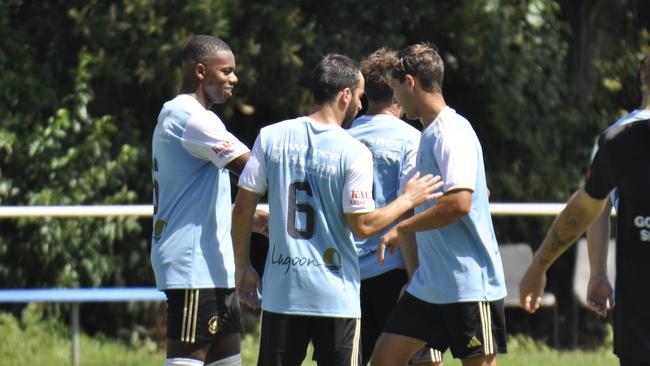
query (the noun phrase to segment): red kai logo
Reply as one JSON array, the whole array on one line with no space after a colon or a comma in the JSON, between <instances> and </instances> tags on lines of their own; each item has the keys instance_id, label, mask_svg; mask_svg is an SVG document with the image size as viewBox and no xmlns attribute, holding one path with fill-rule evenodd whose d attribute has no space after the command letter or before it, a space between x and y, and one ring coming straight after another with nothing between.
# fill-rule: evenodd
<instances>
[{"instance_id":1,"label":"red kai logo","mask_svg":"<svg viewBox=\"0 0 650 366\"><path fill-rule=\"evenodd\" d=\"M211 148L219 157L223 157L224 156L228 153L233 151L233 147L234 145L233 143L229 141L225 141L219 146L212 146Z\"/></svg>"},{"instance_id":2,"label":"red kai logo","mask_svg":"<svg viewBox=\"0 0 650 366\"><path fill-rule=\"evenodd\" d=\"M366 191L352 190L351 193L351 198L354 199L366 199L370 198L370 192Z\"/></svg>"}]
</instances>

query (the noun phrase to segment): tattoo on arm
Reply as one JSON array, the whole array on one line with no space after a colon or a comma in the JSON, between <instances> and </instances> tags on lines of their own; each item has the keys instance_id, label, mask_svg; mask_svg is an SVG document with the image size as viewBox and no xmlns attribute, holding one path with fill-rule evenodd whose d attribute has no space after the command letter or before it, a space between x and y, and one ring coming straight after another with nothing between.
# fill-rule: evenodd
<instances>
[{"instance_id":1,"label":"tattoo on arm","mask_svg":"<svg viewBox=\"0 0 650 366\"><path fill-rule=\"evenodd\" d=\"M566 225L570 234L566 239L562 239L559 234L557 228L561 223L559 222L554 225L549 233L547 240L550 240L550 247L547 255L539 259L539 264L545 266L554 262L555 259L577 240L580 235L579 228L580 230L581 223L579 218L569 217L567 220Z\"/></svg>"}]
</instances>

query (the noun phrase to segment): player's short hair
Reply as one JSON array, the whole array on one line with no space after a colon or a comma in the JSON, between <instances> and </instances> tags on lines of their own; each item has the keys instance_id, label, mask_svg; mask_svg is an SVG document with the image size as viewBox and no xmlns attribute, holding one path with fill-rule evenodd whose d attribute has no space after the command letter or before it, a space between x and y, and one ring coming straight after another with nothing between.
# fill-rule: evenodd
<instances>
[{"instance_id":1,"label":"player's short hair","mask_svg":"<svg viewBox=\"0 0 650 366\"><path fill-rule=\"evenodd\" d=\"M409 46L399 51L397 55L398 62L394 66L391 72L391 76L401 82L405 80L406 74L410 75L419 81L423 90L429 92L442 92L442 87L444 72L444 65L436 47L426 43L421 43Z\"/></svg>"},{"instance_id":2,"label":"player's short hair","mask_svg":"<svg viewBox=\"0 0 650 366\"><path fill-rule=\"evenodd\" d=\"M357 62L344 55L338 54L328 54L318 63L313 72L312 83L312 91L315 103L322 104L331 101L342 89L349 88L354 92L360 83L359 74L360 70Z\"/></svg>"},{"instance_id":3,"label":"player's short hair","mask_svg":"<svg viewBox=\"0 0 650 366\"><path fill-rule=\"evenodd\" d=\"M182 60L184 65L190 65L192 66L210 56L222 51L232 52L231 48L226 42L219 38L209 35L193 35L187 43L182 52Z\"/></svg>"},{"instance_id":4,"label":"player's short hair","mask_svg":"<svg viewBox=\"0 0 650 366\"><path fill-rule=\"evenodd\" d=\"M398 61L395 51L385 48L380 48L361 61L361 71L365 80L365 93L370 101L383 102L392 101L393 95L393 91L389 84L389 77L388 73Z\"/></svg>"},{"instance_id":5,"label":"player's short hair","mask_svg":"<svg viewBox=\"0 0 650 366\"><path fill-rule=\"evenodd\" d=\"M638 70L639 81L641 85L642 90L646 93L650 93L650 55L646 55L641 61L639 65L639 72Z\"/></svg>"}]
</instances>

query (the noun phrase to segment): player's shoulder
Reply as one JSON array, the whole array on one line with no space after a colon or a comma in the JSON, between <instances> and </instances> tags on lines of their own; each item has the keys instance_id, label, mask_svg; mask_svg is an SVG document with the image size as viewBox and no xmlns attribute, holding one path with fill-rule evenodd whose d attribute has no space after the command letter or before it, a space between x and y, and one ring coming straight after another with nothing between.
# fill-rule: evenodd
<instances>
[{"instance_id":1,"label":"player's shoulder","mask_svg":"<svg viewBox=\"0 0 650 366\"><path fill-rule=\"evenodd\" d=\"M299 129L304 122L304 117L296 117L298 118L289 119L273 123L263 127L260 130L260 134L266 137L275 135L284 134L293 130Z\"/></svg>"},{"instance_id":2,"label":"player's shoulder","mask_svg":"<svg viewBox=\"0 0 650 366\"><path fill-rule=\"evenodd\" d=\"M431 125L427 128L426 133L433 133L437 136L442 137L451 137L455 139L460 138L474 138L476 135L469 121L450 107L447 107L442 110Z\"/></svg>"},{"instance_id":3,"label":"player's shoulder","mask_svg":"<svg viewBox=\"0 0 650 366\"><path fill-rule=\"evenodd\" d=\"M606 130L603 134L601 138L603 143L607 144L614 143L623 143L632 137L636 137L645 132L650 131L650 119L645 120L641 120L618 125L612 126Z\"/></svg>"},{"instance_id":4,"label":"player's shoulder","mask_svg":"<svg viewBox=\"0 0 650 366\"><path fill-rule=\"evenodd\" d=\"M210 127L225 128L221 119L213 112L205 108L193 97L187 94L180 94L164 104L161 113L162 114L174 116L182 121L176 121L188 123L190 121L200 125L204 124Z\"/></svg>"},{"instance_id":5,"label":"player's shoulder","mask_svg":"<svg viewBox=\"0 0 650 366\"><path fill-rule=\"evenodd\" d=\"M460 114L454 109L450 107L447 107L441 111L438 117L438 119L442 124L450 127L459 128L465 127L467 125L471 125L467 118Z\"/></svg>"}]
</instances>

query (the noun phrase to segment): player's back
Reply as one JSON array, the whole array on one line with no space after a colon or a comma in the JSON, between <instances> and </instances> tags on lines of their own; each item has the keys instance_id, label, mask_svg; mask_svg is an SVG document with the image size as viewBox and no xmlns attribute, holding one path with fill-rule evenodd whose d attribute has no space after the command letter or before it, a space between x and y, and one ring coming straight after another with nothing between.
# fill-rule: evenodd
<instances>
[{"instance_id":1,"label":"player's back","mask_svg":"<svg viewBox=\"0 0 650 366\"><path fill-rule=\"evenodd\" d=\"M355 202L344 202L344 200L368 201L371 192L354 192L347 198L345 185L352 167L358 161L369 161L370 153L362 144L352 138L340 126L321 124L307 117L303 117L267 126L260 131L259 144L264 152L270 213L270 240L263 282L263 309L269 311L290 314L317 315L344 317L359 317L359 272L356 252L352 235L344 215L347 206L355 206Z\"/></svg>"},{"instance_id":2,"label":"player's back","mask_svg":"<svg viewBox=\"0 0 650 366\"><path fill-rule=\"evenodd\" d=\"M402 187L415 171L415 161L421 133L416 129L395 116L386 114L365 115L355 119L348 133L368 147L373 156L373 196L377 208L383 207L395 199L398 195ZM359 255L361 278L364 279L376 276L396 268L403 268L404 264L399 251L392 255L387 255L383 266L378 266L375 254L380 237L392 227L391 225L376 235L365 240L357 240L357 247Z\"/></svg>"}]
</instances>

